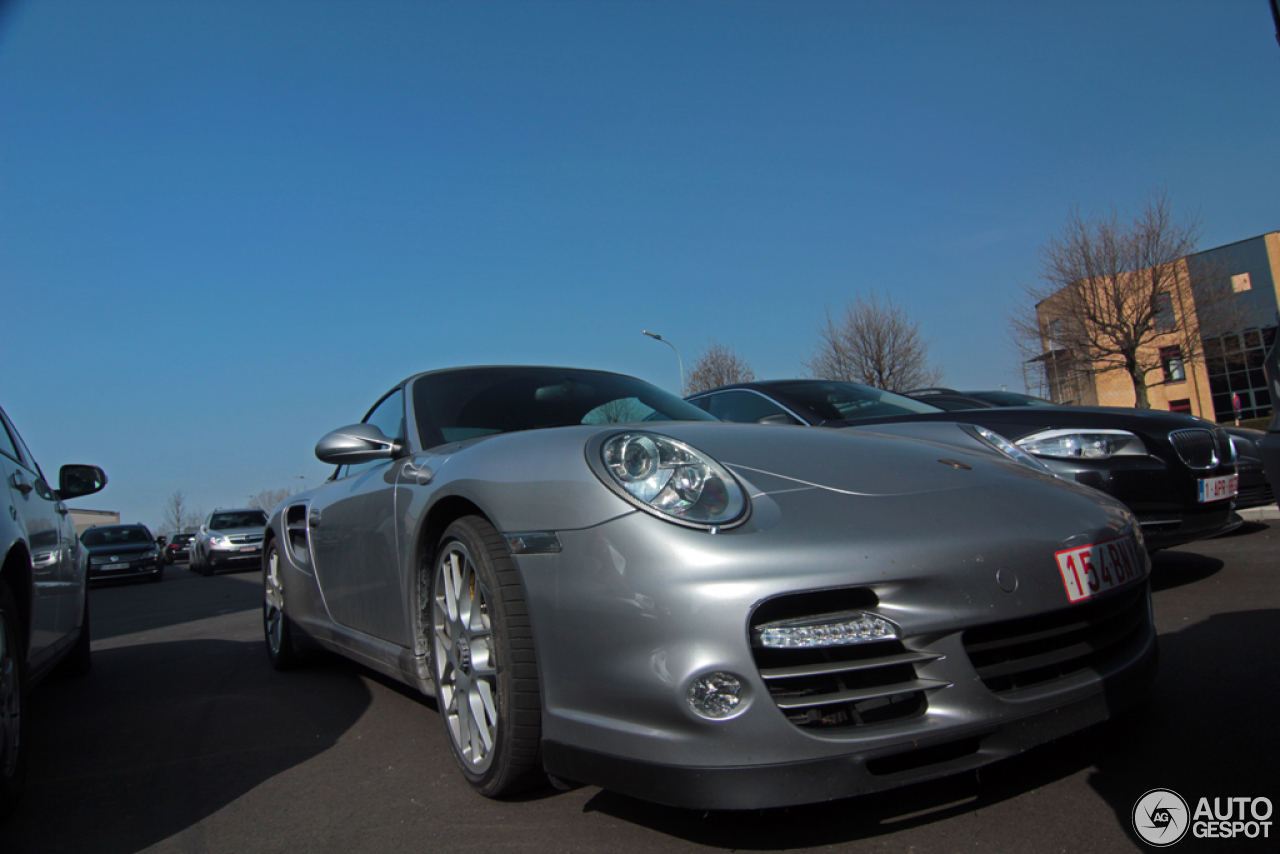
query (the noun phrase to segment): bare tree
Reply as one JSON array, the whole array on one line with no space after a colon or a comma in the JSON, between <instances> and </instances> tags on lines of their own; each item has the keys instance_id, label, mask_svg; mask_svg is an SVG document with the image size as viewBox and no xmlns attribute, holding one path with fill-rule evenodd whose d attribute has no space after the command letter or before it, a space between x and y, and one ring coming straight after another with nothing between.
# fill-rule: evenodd
<instances>
[{"instance_id":1,"label":"bare tree","mask_svg":"<svg viewBox=\"0 0 1280 854\"><path fill-rule=\"evenodd\" d=\"M886 390L899 392L921 387L939 385L944 371L938 366L928 364L928 346L920 334L919 325L887 295L882 303L874 294L868 297L860 295L846 304L843 318L834 318L828 307L824 323L818 327L818 342L805 366L810 375L817 378L858 382Z\"/></svg>"},{"instance_id":2,"label":"bare tree","mask_svg":"<svg viewBox=\"0 0 1280 854\"><path fill-rule=\"evenodd\" d=\"M265 490L260 492L251 498L248 504L249 507L263 510L269 512L277 505L288 498L293 494L291 490L287 488L273 490Z\"/></svg>"},{"instance_id":3,"label":"bare tree","mask_svg":"<svg viewBox=\"0 0 1280 854\"><path fill-rule=\"evenodd\" d=\"M170 495L165 504L163 520L160 533L168 537L196 528L202 520L202 514L187 508L185 494L181 490L177 490Z\"/></svg>"},{"instance_id":4,"label":"bare tree","mask_svg":"<svg viewBox=\"0 0 1280 854\"><path fill-rule=\"evenodd\" d=\"M736 353L733 349L713 340L704 349L694 361L687 383L687 393L691 394L731 383L748 382L756 379L754 372L747 362Z\"/></svg>"},{"instance_id":5,"label":"bare tree","mask_svg":"<svg viewBox=\"0 0 1280 854\"><path fill-rule=\"evenodd\" d=\"M1156 190L1132 219L1125 219L1113 208L1108 217L1084 217L1075 209L1060 232L1041 249L1040 283L1025 288L1027 302L1011 316L1010 328L1023 351L1035 351L1061 382L1075 381L1081 373L1125 372L1133 385L1136 408L1150 408L1147 387L1167 381L1182 381L1187 366L1203 356L1205 338L1223 334L1241 323L1230 289L1222 286L1222 272L1206 262L1190 265L1187 258L1195 252L1200 229L1196 219L1176 220L1166 191Z\"/></svg>"}]
</instances>

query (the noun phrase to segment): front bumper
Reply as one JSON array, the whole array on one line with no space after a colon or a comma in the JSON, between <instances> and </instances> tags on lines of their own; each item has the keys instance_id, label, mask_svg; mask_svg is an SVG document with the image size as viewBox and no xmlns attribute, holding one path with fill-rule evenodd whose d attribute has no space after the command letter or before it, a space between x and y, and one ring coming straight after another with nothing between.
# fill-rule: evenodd
<instances>
[{"instance_id":1,"label":"front bumper","mask_svg":"<svg viewBox=\"0 0 1280 854\"><path fill-rule=\"evenodd\" d=\"M210 566L215 568L230 566L260 566L262 557L262 547L260 543L250 546L235 546L230 549L210 548L207 554L207 559Z\"/></svg>"},{"instance_id":2,"label":"front bumper","mask_svg":"<svg viewBox=\"0 0 1280 854\"><path fill-rule=\"evenodd\" d=\"M823 801L881 790L976 767L1109 718L1149 686L1157 659L1145 554L1138 550L1141 578L1080 605L1069 604L1054 552L1122 537L1132 529L1132 516L1095 493L1073 487L1050 488L1031 474L1027 480L947 498L932 493L838 500L815 490L755 499L749 523L716 535L676 528L637 512L584 531L561 531L561 553L517 556L534 624L542 688L545 767L554 776L682 807L746 809ZM760 622L848 610L850 603L889 620L901 629L892 646L844 647L837 653L787 660L752 645L752 628ZM685 698L694 680L713 671L734 674L743 684L741 708L732 718L712 721L695 715ZM839 698L815 711L805 708L815 696Z\"/></svg>"},{"instance_id":3,"label":"front bumper","mask_svg":"<svg viewBox=\"0 0 1280 854\"><path fill-rule=\"evenodd\" d=\"M1039 458L1052 470L1060 476L1108 493L1126 505L1137 517L1141 524L1148 548L1154 550L1168 548L1226 533L1240 524L1233 512L1240 506L1232 499L1204 503L1198 502L1197 483L1199 479L1235 473L1235 466L1223 466L1211 470L1195 471L1155 456L1119 456L1104 460L1066 460Z\"/></svg>"},{"instance_id":4,"label":"front bumper","mask_svg":"<svg viewBox=\"0 0 1280 854\"><path fill-rule=\"evenodd\" d=\"M91 559L88 570L88 578L89 582L145 578L152 578L157 576L164 570L157 555L145 558L134 559L104 563L96 563Z\"/></svg>"}]
</instances>

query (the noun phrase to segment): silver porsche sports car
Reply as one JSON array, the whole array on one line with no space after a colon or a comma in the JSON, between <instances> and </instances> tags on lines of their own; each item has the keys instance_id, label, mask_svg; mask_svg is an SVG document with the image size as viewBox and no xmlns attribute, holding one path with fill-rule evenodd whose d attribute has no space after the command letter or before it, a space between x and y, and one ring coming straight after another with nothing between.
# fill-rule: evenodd
<instances>
[{"instance_id":1,"label":"silver porsche sports car","mask_svg":"<svg viewBox=\"0 0 1280 854\"><path fill-rule=\"evenodd\" d=\"M1157 657L1148 582L1150 566L1135 519L1122 505L1100 492L1057 478L952 423L910 437L726 423L643 381L607 372L545 367L475 367L425 372L399 383L360 422L323 436L315 454L337 467L329 482L282 502L271 516L264 543L264 620L269 658L276 669L293 668L316 646L338 652L435 697L457 764L470 784L486 796L504 796L540 782L592 784L652 801L697 808L755 808L829 800L971 769L1106 719L1149 687Z\"/></svg>"}]
</instances>

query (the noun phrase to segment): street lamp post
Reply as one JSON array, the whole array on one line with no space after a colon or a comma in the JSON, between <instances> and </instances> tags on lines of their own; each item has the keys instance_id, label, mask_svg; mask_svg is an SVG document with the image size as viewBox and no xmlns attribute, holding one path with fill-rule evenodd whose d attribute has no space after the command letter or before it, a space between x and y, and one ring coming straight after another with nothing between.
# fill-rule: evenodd
<instances>
[{"instance_id":1,"label":"street lamp post","mask_svg":"<svg viewBox=\"0 0 1280 854\"><path fill-rule=\"evenodd\" d=\"M675 351L677 357L680 373L680 393L682 397L685 395L685 385L682 359L677 348L668 340L658 334L643 330L644 335L667 344Z\"/></svg>"}]
</instances>

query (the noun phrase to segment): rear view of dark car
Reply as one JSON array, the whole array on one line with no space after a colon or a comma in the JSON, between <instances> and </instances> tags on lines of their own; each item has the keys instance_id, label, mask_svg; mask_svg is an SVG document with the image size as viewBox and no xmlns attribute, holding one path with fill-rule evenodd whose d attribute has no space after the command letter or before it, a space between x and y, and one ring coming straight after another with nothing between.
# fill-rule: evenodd
<instances>
[{"instance_id":1,"label":"rear view of dark car","mask_svg":"<svg viewBox=\"0 0 1280 854\"><path fill-rule=\"evenodd\" d=\"M163 560L166 564L173 564L180 560L185 561L189 559L190 553L190 545L196 535L192 533L175 534L172 539L162 550Z\"/></svg>"},{"instance_id":2,"label":"rear view of dark car","mask_svg":"<svg viewBox=\"0 0 1280 854\"><path fill-rule=\"evenodd\" d=\"M1233 502L1239 488L1233 445L1227 433L1212 423L1177 413L1097 407L999 406L946 412L923 401L853 383L821 380L788 380L730 385L694 395L689 400L723 420L871 429L880 424L943 421L975 424L997 433L1040 460L1056 474L1107 492L1126 504L1138 516L1149 549L1165 548L1227 532L1240 524Z\"/></svg>"},{"instance_id":3,"label":"rear view of dark car","mask_svg":"<svg viewBox=\"0 0 1280 854\"><path fill-rule=\"evenodd\" d=\"M148 579L159 582L163 575L163 565L161 561L159 547L150 531L142 524L126 524L122 525L93 527L81 534L81 542L89 553L89 566L88 577L91 582L126 579Z\"/></svg>"}]
</instances>

